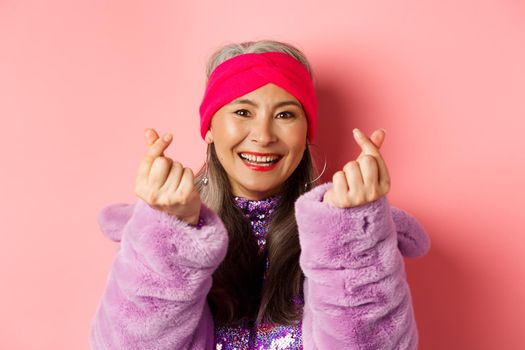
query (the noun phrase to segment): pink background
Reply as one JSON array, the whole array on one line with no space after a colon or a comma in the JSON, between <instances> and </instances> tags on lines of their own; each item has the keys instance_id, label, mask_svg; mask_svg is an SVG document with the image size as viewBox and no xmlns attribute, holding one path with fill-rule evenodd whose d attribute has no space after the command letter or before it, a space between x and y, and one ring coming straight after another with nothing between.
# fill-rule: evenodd
<instances>
[{"instance_id":1,"label":"pink background","mask_svg":"<svg viewBox=\"0 0 525 350\"><path fill-rule=\"evenodd\" d=\"M197 170L204 158L205 146L198 133L198 107L204 89L204 64L214 49L229 42L270 38L294 43L308 55L318 78L320 124L316 142L329 158L329 175L359 153L350 135L355 126L369 134L379 126L388 130L382 150L392 178L391 203L415 215L431 235L433 246L427 257L405 261L420 332L421 349L521 349L525 341L522 315L525 311L524 204L525 52L525 4L517 1L454 1L432 0L380 1L213 1L205 2L161 1L5 1L0 2L0 92L2 183L0 266L0 349L88 349L89 325L103 291L117 246L102 236L95 219L100 208L111 203L136 201L133 189L135 173L146 146L142 131L148 126L175 136L167 155Z\"/></svg>"}]
</instances>

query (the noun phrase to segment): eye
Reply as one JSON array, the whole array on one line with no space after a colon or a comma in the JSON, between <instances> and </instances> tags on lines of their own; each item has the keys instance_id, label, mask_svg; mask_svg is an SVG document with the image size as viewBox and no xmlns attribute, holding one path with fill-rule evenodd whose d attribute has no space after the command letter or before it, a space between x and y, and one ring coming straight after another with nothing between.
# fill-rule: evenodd
<instances>
[{"instance_id":1,"label":"eye","mask_svg":"<svg viewBox=\"0 0 525 350\"><path fill-rule=\"evenodd\" d=\"M239 109L241 110L236 110L234 113L240 116L244 116L243 117L248 115L249 112L248 111L244 109Z\"/></svg>"},{"instance_id":2,"label":"eye","mask_svg":"<svg viewBox=\"0 0 525 350\"><path fill-rule=\"evenodd\" d=\"M289 112L281 112L276 116L280 119L286 119L293 118L295 115L293 113ZM281 116L283 117L280 117Z\"/></svg>"}]
</instances>

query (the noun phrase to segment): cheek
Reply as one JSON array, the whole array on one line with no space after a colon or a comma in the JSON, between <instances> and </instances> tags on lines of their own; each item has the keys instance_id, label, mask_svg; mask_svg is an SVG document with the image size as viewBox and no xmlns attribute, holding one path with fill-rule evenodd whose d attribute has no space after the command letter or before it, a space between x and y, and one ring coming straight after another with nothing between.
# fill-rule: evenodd
<instances>
[{"instance_id":1,"label":"cheek","mask_svg":"<svg viewBox=\"0 0 525 350\"><path fill-rule=\"evenodd\" d=\"M239 123L234 120L230 118L218 118L217 122L214 125L214 140L235 140L243 136L244 131L242 127Z\"/></svg>"},{"instance_id":2,"label":"cheek","mask_svg":"<svg viewBox=\"0 0 525 350\"><path fill-rule=\"evenodd\" d=\"M296 154L301 158L304 150L305 150L307 141L307 128L306 124L302 124L294 127L289 130L285 133L286 143L288 144L291 151Z\"/></svg>"},{"instance_id":3,"label":"cheek","mask_svg":"<svg viewBox=\"0 0 525 350\"><path fill-rule=\"evenodd\" d=\"M225 169L229 169L232 162L231 152L234 147L242 141L242 128L235 122L221 116L214 121L212 131L215 147L219 160Z\"/></svg>"},{"instance_id":4,"label":"cheek","mask_svg":"<svg viewBox=\"0 0 525 350\"><path fill-rule=\"evenodd\" d=\"M293 158L294 168L298 165L303 157L305 151L305 147L299 147L295 149L294 150L294 156Z\"/></svg>"}]
</instances>

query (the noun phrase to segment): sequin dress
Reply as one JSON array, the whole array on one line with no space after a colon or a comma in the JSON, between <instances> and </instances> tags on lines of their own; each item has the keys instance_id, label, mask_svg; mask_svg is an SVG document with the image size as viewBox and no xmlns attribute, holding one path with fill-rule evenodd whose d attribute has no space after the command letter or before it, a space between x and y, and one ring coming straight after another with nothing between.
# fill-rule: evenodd
<instances>
[{"instance_id":1,"label":"sequin dress","mask_svg":"<svg viewBox=\"0 0 525 350\"><path fill-rule=\"evenodd\" d=\"M297 324L287 326L272 324L245 325L232 327L230 326L216 326L215 331L215 336L216 350L239 350L243 349L256 350L269 349L273 350L296 349L302 349L301 323L300 320ZM265 199L259 200L251 200L241 197L234 197L236 203L250 222L252 229L252 233L256 236L260 251L265 249L267 228L270 218L281 198L280 196L272 196ZM305 303L300 296L293 301L300 304Z\"/></svg>"}]
</instances>

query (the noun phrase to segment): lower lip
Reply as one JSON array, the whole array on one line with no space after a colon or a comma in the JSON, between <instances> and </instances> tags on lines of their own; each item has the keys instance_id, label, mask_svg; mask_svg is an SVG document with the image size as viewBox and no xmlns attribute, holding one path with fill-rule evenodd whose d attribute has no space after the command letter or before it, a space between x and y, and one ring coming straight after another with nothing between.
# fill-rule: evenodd
<instances>
[{"instance_id":1,"label":"lower lip","mask_svg":"<svg viewBox=\"0 0 525 350\"><path fill-rule=\"evenodd\" d=\"M280 159L276 162L268 166L263 166L250 163L241 158L241 159L246 166L251 169L257 171L269 171L275 168L276 167L280 160Z\"/></svg>"}]
</instances>

